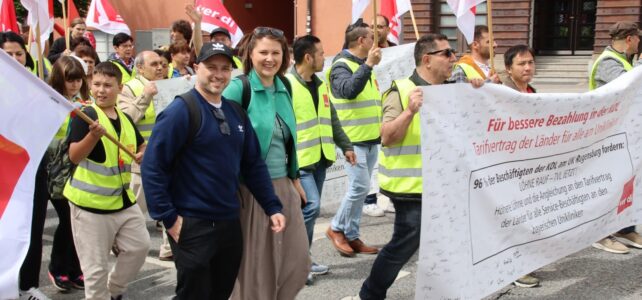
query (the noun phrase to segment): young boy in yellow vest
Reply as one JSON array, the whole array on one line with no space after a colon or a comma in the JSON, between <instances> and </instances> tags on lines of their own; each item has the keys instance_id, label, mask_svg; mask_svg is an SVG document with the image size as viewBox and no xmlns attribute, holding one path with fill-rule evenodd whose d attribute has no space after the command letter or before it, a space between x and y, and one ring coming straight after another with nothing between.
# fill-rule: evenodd
<instances>
[{"instance_id":1,"label":"young boy in yellow vest","mask_svg":"<svg viewBox=\"0 0 642 300\"><path fill-rule=\"evenodd\" d=\"M131 161L141 162L145 146L144 140L131 119L116 107L116 100L122 87L120 70L114 64L107 62L96 65L94 70L91 92L96 102L83 111L95 121L89 125L77 117L72 120L69 138L69 159L78 166L64 188L63 194L70 202L71 223L76 248L85 280L85 299L121 299L129 283L133 280L144 263L150 244L150 238L146 228L144 217L129 186L131 175ZM105 133L112 135L130 150L136 153L136 157L132 158L105 137ZM111 271L108 265L110 249L114 244L121 250Z\"/></svg>"}]
</instances>

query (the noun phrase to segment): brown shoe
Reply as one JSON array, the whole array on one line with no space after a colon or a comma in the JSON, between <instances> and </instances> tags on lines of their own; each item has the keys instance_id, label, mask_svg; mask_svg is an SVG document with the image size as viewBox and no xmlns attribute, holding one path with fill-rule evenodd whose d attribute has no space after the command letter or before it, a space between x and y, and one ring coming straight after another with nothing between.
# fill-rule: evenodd
<instances>
[{"instance_id":1,"label":"brown shoe","mask_svg":"<svg viewBox=\"0 0 642 300\"><path fill-rule=\"evenodd\" d=\"M355 256L354 251L349 244L343 232L334 231L329 227L326 232L327 237L332 243L335 248L342 256L351 257Z\"/></svg>"},{"instance_id":2,"label":"brown shoe","mask_svg":"<svg viewBox=\"0 0 642 300\"><path fill-rule=\"evenodd\" d=\"M359 239L355 239L357 240L351 241L349 242L349 246L353 249L355 253L370 254L377 254L379 250L375 247L372 247L368 246Z\"/></svg>"}]
</instances>

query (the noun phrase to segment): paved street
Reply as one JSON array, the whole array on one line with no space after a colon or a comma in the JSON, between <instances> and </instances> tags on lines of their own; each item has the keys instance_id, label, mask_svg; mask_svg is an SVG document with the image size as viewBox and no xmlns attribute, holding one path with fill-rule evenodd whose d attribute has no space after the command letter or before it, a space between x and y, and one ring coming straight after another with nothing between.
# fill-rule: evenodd
<instances>
[{"instance_id":1,"label":"paved street","mask_svg":"<svg viewBox=\"0 0 642 300\"><path fill-rule=\"evenodd\" d=\"M609 254L590 247L539 270L535 274L542 279L542 285L537 288L528 289L509 286L486 299L642 299L642 276L637 269L642 263L642 250L633 250L630 254L624 255ZM323 234L329 223L330 216L326 211L319 220L312 250L315 261L331 266L331 274L317 277L313 286L305 287L296 299L340 299L347 296L356 295L371 266L375 256L369 255L359 255L355 258L341 258ZM158 246L161 240L161 234L150 220L148 227L151 233L153 245L146 262L137 279L130 287L128 299L170 299L175 285L175 271L172 263L158 261ZM84 296L81 291L75 291L69 294L59 294L47 279L46 272L53 234L57 221L56 212L50 206L45 231L43 266L41 270L41 280L42 290L54 299L80 299ZM394 214L388 214L384 217L376 218L364 216L362 230L364 241L382 247L391 237ZM417 267L416 256L406 265L388 294L388 299L413 299Z\"/></svg>"},{"instance_id":2,"label":"paved street","mask_svg":"<svg viewBox=\"0 0 642 300\"><path fill-rule=\"evenodd\" d=\"M529 289L515 287L510 285L485 299L642 299L642 275L639 271L639 267L642 263L642 250L632 250L628 255L616 255L597 250L590 247L542 268L534 273L543 281L540 287ZM312 249L313 257L316 262L329 265L331 269L331 274L317 277L314 284L302 290L297 299L340 299L344 297L356 295L363 281L368 274L375 256L369 255L359 255L354 258L345 258L338 255L324 235L335 207L324 206L317 227ZM152 248L146 262L137 279L130 287L128 295L129 299L168 299L172 296L175 285L175 271L173 263L158 261L158 248L161 241L161 233L155 227L155 222L149 221L148 226L152 239ZM46 272L53 234L58 221L54 208L49 206L44 239L44 254L41 275L42 290L54 299L80 299L84 296L79 290L65 295L58 293L47 279ZM384 217L378 218L364 216L362 220L362 239L368 243L381 247L388 241L392 233L393 214L388 214ZM413 299L417 267L417 255L403 269L388 295L388 299ZM587 90L586 85L568 85L550 83L535 87L542 92L552 92L567 91L579 92Z\"/></svg>"}]
</instances>

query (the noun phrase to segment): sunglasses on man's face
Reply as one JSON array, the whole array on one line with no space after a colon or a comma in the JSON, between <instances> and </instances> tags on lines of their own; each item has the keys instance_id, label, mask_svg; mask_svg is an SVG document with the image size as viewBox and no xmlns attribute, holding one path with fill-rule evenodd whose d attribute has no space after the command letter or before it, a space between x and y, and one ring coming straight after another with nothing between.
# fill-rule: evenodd
<instances>
[{"instance_id":1,"label":"sunglasses on man's face","mask_svg":"<svg viewBox=\"0 0 642 300\"><path fill-rule=\"evenodd\" d=\"M279 38L284 36L284 32L281 30L269 27L256 27L254 31L254 35L271 35L275 37Z\"/></svg>"},{"instance_id":2,"label":"sunglasses on man's face","mask_svg":"<svg viewBox=\"0 0 642 300\"><path fill-rule=\"evenodd\" d=\"M456 55L457 51L451 48L448 48L440 50L424 53L426 54L429 55L442 55L448 58L452 56L452 55Z\"/></svg>"},{"instance_id":3,"label":"sunglasses on man's face","mask_svg":"<svg viewBox=\"0 0 642 300\"><path fill-rule=\"evenodd\" d=\"M219 124L219 129L222 135L230 135L230 128L228 123L227 123L225 115L221 108L212 108L211 110L214 116L217 120Z\"/></svg>"}]
</instances>

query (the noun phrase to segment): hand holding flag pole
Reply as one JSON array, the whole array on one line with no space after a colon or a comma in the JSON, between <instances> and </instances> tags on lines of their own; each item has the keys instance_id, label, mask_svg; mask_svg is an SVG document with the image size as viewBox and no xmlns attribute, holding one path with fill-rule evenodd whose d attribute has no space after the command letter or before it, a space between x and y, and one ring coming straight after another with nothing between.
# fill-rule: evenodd
<instances>
[{"instance_id":1,"label":"hand holding flag pole","mask_svg":"<svg viewBox=\"0 0 642 300\"><path fill-rule=\"evenodd\" d=\"M136 155L129 149L124 145L117 140L116 138L108 133L105 133L104 136L116 145L127 154L132 158L135 160L136 159ZM78 108L75 108L73 112L83 120L89 124L93 124L94 120L93 120Z\"/></svg>"},{"instance_id":2,"label":"hand holding flag pole","mask_svg":"<svg viewBox=\"0 0 642 300\"><path fill-rule=\"evenodd\" d=\"M496 73L495 69L494 58L495 53L494 52L494 39L493 32L492 11L492 2L491 0L487 0L487 24L489 32L490 54L490 66L491 70L490 73L491 75Z\"/></svg>"}]
</instances>

